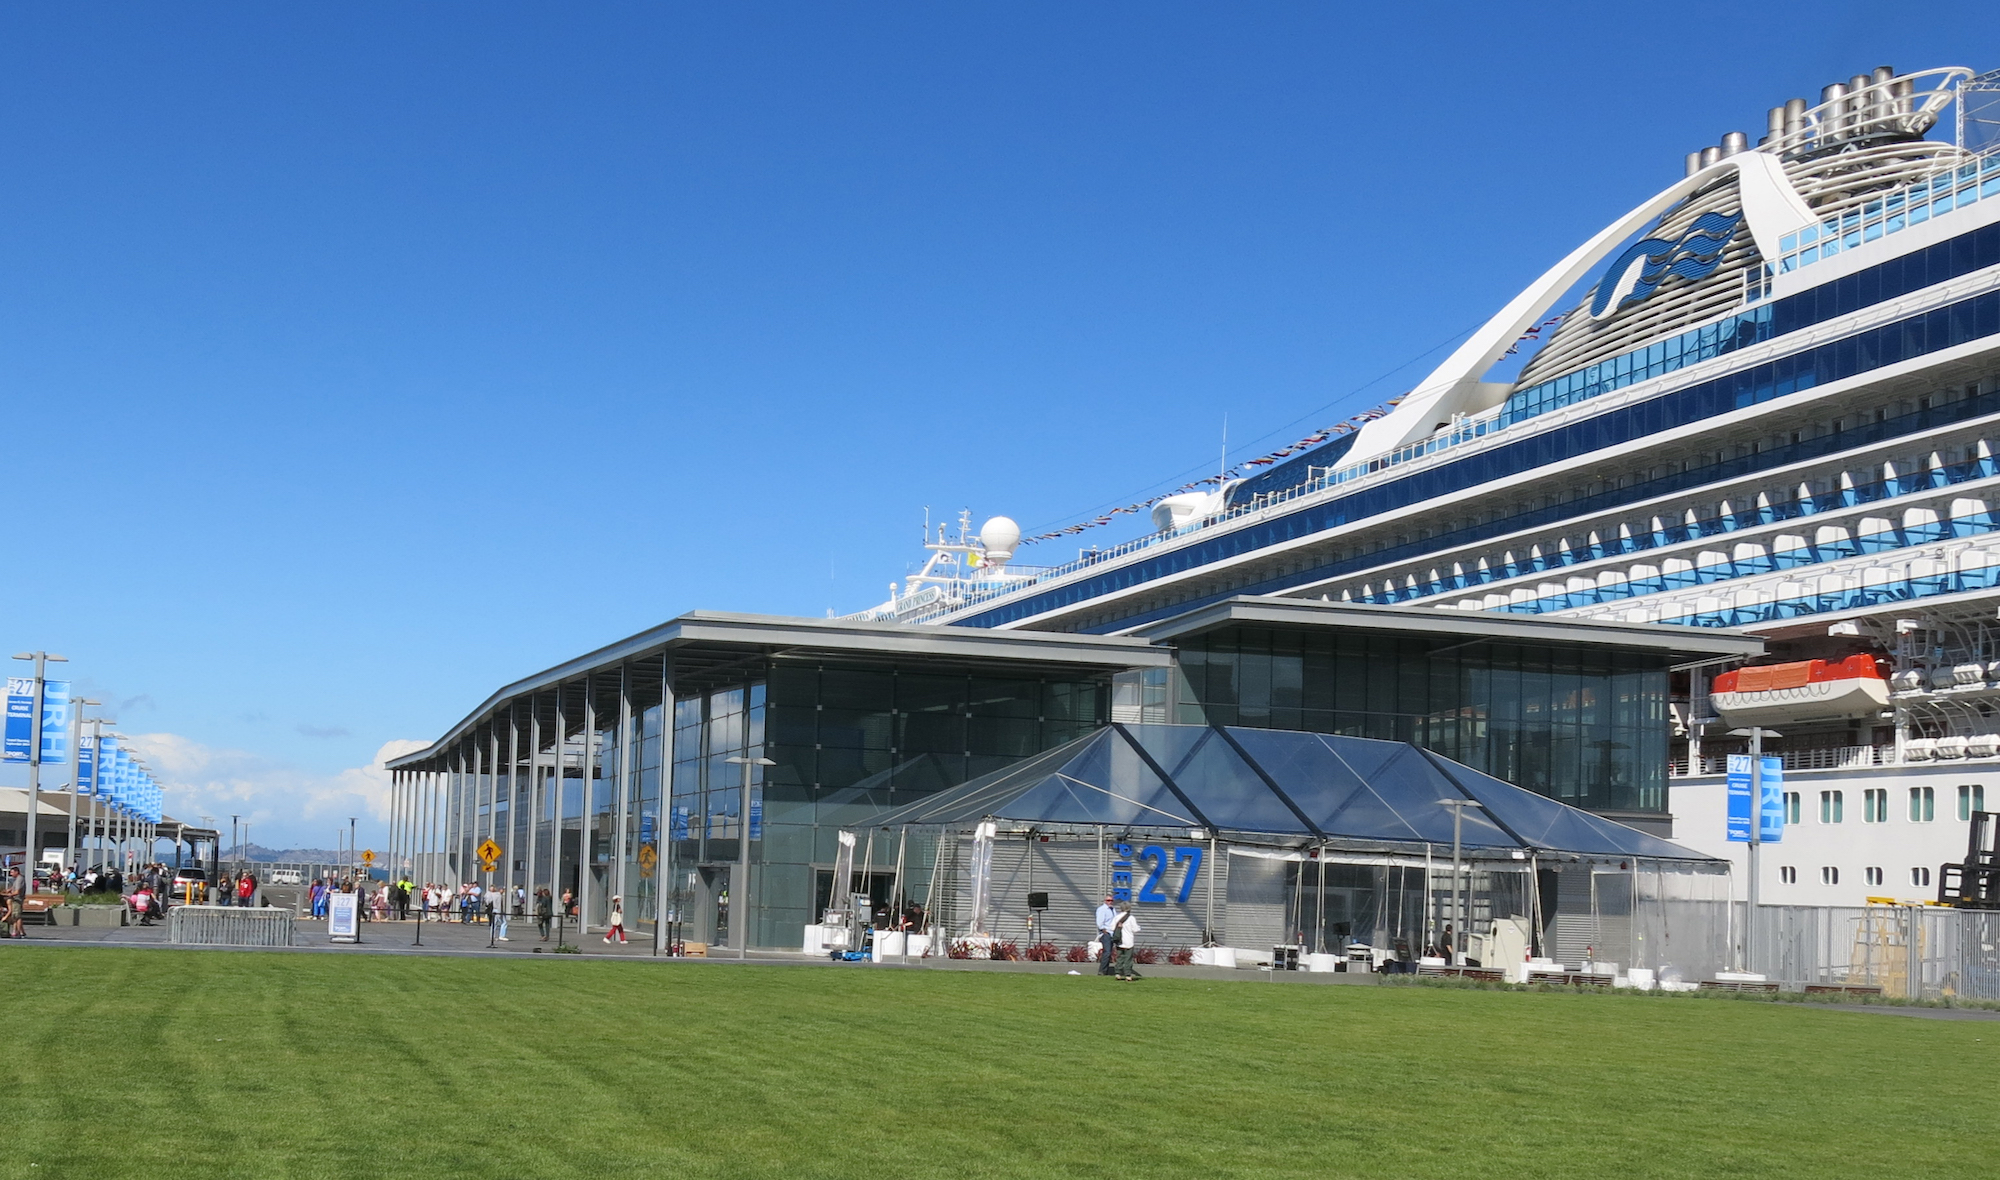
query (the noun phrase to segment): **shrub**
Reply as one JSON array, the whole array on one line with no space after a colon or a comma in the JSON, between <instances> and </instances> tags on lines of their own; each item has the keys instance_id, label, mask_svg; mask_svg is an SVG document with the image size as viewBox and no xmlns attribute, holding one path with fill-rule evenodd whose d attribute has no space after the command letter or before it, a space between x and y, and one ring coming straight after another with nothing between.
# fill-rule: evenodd
<instances>
[{"instance_id":1,"label":"shrub","mask_svg":"<svg viewBox=\"0 0 2000 1180\"><path fill-rule=\"evenodd\" d=\"M1072 963L1089 963L1096 961L1096 953L1093 948L1087 945L1071 946L1066 954L1066 961Z\"/></svg>"},{"instance_id":2,"label":"shrub","mask_svg":"<svg viewBox=\"0 0 2000 1180\"><path fill-rule=\"evenodd\" d=\"M1169 951L1166 960L1169 965L1186 966L1191 964L1193 952L1191 948L1181 947Z\"/></svg>"},{"instance_id":3,"label":"shrub","mask_svg":"<svg viewBox=\"0 0 2000 1180\"><path fill-rule=\"evenodd\" d=\"M1047 941L1039 941L1028 946L1023 953L1026 960L1034 962L1058 962L1058 949L1054 943Z\"/></svg>"},{"instance_id":4,"label":"shrub","mask_svg":"<svg viewBox=\"0 0 2000 1180\"><path fill-rule=\"evenodd\" d=\"M1134 961L1139 964L1154 965L1161 961L1160 951L1154 947L1135 948Z\"/></svg>"},{"instance_id":5,"label":"shrub","mask_svg":"<svg viewBox=\"0 0 2000 1180\"><path fill-rule=\"evenodd\" d=\"M946 952L948 957L954 959L972 959L971 946L966 940L956 940L947 944Z\"/></svg>"},{"instance_id":6,"label":"shrub","mask_svg":"<svg viewBox=\"0 0 2000 1180\"><path fill-rule=\"evenodd\" d=\"M990 957L995 960L1014 961L1020 961L1024 958L1016 941L997 941L993 944Z\"/></svg>"}]
</instances>

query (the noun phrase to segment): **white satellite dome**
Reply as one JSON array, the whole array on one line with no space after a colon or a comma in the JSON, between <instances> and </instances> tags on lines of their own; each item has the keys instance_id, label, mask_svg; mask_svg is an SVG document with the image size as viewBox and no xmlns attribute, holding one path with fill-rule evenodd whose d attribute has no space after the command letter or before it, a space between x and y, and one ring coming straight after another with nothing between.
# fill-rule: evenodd
<instances>
[{"instance_id":1,"label":"white satellite dome","mask_svg":"<svg viewBox=\"0 0 2000 1180\"><path fill-rule=\"evenodd\" d=\"M1006 516L996 516L983 523L979 536L987 560L996 565L1003 564L1013 556L1021 536L1021 530L1016 522Z\"/></svg>"}]
</instances>

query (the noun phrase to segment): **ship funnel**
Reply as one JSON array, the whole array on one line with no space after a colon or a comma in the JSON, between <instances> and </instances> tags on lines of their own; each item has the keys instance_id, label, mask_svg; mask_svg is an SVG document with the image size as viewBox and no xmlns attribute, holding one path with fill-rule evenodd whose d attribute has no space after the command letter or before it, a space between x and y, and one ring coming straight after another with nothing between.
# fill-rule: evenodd
<instances>
[{"instance_id":1,"label":"ship funnel","mask_svg":"<svg viewBox=\"0 0 2000 1180\"><path fill-rule=\"evenodd\" d=\"M1788 135L1795 134L1803 130L1805 113L1808 107L1807 101L1802 98L1793 98L1787 100L1782 109L1784 114L1784 132Z\"/></svg>"},{"instance_id":2,"label":"ship funnel","mask_svg":"<svg viewBox=\"0 0 2000 1180\"><path fill-rule=\"evenodd\" d=\"M1871 90L1873 78L1866 74L1852 77L1849 83L1850 97L1845 109L1849 114L1845 124L1851 136L1865 132L1867 122L1878 114L1877 105L1880 100L1880 92Z\"/></svg>"},{"instance_id":3,"label":"ship funnel","mask_svg":"<svg viewBox=\"0 0 2000 1180\"><path fill-rule=\"evenodd\" d=\"M1767 111L1767 135L1774 138L1784 134L1787 120L1786 110L1785 106L1775 106Z\"/></svg>"},{"instance_id":4,"label":"ship funnel","mask_svg":"<svg viewBox=\"0 0 2000 1180\"><path fill-rule=\"evenodd\" d=\"M1702 167L1707 167L1723 158L1722 148L1718 146L1711 146L1701 150L1698 157Z\"/></svg>"},{"instance_id":5,"label":"ship funnel","mask_svg":"<svg viewBox=\"0 0 2000 1180\"><path fill-rule=\"evenodd\" d=\"M1846 96L1848 92L1848 86L1844 83L1835 82L1822 88L1820 99L1821 104L1829 103Z\"/></svg>"},{"instance_id":6,"label":"ship funnel","mask_svg":"<svg viewBox=\"0 0 2000 1180\"><path fill-rule=\"evenodd\" d=\"M1749 141L1746 133L1739 131L1731 131L1724 135L1720 146L1721 156L1728 157L1741 153L1749 149Z\"/></svg>"},{"instance_id":7,"label":"ship funnel","mask_svg":"<svg viewBox=\"0 0 2000 1180\"><path fill-rule=\"evenodd\" d=\"M1692 176L1702 168L1702 152L1697 151L1687 153L1685 160L1685 176Z\"/></svg>"}]
</instances>

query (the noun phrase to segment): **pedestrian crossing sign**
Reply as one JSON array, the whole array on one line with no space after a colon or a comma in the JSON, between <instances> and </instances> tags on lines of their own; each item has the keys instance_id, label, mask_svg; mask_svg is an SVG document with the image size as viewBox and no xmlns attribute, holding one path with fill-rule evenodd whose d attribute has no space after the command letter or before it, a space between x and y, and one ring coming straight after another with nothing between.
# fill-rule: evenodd
<instances>
[{"instance_id":1,"label":"pedestrian crossing sign","mask_svg":"<svg viewBox=\"0 0 2000 1180\"><path fill-rule=\"evenodd\" d=\"M474 851L481 862L482 871L491 872L495 869L499 860L503 854L502 848L489 837L481 842Z\"/></svg>"}]
</instances>

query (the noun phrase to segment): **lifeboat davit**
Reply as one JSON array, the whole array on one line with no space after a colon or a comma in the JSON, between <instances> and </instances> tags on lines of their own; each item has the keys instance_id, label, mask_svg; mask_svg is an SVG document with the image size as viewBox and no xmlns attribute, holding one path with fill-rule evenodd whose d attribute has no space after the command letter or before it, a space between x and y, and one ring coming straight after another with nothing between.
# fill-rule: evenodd
<instances>
[{"instance_id":1,"label":"lifeboat davit","mask_svg":"<svg viewBox=\"0 0 2000 1180\"><path fill-rule=\"evenodd\" d=\"M1716 676L1710 687L1711 701L1718 713L1729 722L1759 725L1866 717L1888 706L1889 686L1873 656L1858 654L1841 661L1814 660L1743 668Z\"/></svg>"}]
</instances>

